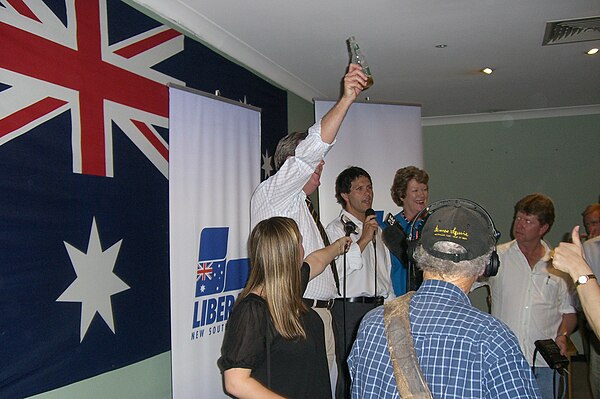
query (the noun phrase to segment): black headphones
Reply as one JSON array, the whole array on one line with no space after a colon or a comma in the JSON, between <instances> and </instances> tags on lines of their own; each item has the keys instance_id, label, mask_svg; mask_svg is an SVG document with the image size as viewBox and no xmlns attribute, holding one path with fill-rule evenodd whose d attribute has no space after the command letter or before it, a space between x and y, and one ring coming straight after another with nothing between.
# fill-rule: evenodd
<instances>
[{"instance_id":1,"label":"black headphones","mask_svg":"<svg viewBox=\"0 0 600 399\"><path fill-rule=\"evenodd\" d=\"M496 249L497 242L501 234L496 229L492 219L488 212L482 207L475 202L465 199L455 198L457 199L447 199L434 202L419 212L411 223L408 238L408 253L409 259L414 262L413 257L414 251L419 243L420 234L428 219L433 213L442 208L452 206L457 206L468 208L476 211L487 219L490 235L493 239L493 250L487 263L483 275L485 277L495 276L497 274L500 264L499 258Z\"/></svg>"}]
</instances>

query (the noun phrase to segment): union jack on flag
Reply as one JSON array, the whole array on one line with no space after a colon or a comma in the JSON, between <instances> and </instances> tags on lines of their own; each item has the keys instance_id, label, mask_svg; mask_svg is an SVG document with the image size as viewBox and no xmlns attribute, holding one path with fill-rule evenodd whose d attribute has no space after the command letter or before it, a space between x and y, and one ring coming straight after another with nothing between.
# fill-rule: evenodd
<instances>
[{"instance_id":1,"label":"union jack on flag","mask_svg":"<svg viewBox=\"0 0 600 399\"><path fill-rule=\"evenodd\" d=\"M9 87L0 92L0 146L14 139L67 110L71 110L73 172L113 177L113 123L119 127L123 132L166 178L168 171L168 144L157 131L156 126L166 128L168 119L168 82L184 83L151 68L158 63L183 50L184 35L163 25L113 43L108 40L107 0L65 1L65 21L61 20L45 2L37 0L2 0L0 11L0 41L3 55L0 59L0 82ZM85 79L81 77L81 69L86 71ZM30 46L38 50L32 53Z\"/></svg>"},{"instance_id":2,"label":"union jack on flag","mask_svg":"<svg viewBox=\"0 0 600 399\"><path fill-rule=\"evenodd\" d=\"M212 280L212 272L213 274L212 266L213 262L198 262L197 269L197 280L201 280L204 281L207 279Z\"/></svg>"}]
</instances>

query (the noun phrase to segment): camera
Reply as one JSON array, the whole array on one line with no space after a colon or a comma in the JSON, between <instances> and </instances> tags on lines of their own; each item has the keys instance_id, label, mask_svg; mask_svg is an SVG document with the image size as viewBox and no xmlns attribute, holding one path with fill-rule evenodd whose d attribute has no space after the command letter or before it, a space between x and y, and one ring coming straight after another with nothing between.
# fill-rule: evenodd
<instances>
[{"instance_id":1,"label":"camera","mask_svg":"<svg viewBox=\"0 0 600 399\"><path fill-rule=\"evenodd\" d=\"M538 340L534 342L536 349L542 356L550 368L555 369L560 369L567 368L569 363L568 358L562 355L559 348L556 344L554 340L550 339L543 340Z\"/></svg>"}]
</instances>

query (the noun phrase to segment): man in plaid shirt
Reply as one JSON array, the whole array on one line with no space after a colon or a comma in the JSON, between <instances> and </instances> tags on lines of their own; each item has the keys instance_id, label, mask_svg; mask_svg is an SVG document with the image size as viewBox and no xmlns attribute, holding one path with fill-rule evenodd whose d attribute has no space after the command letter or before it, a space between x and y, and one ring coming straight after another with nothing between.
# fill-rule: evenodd
<instances>
[{"instance_id":1,"label":"man in plaid shirt","mask_svg":"<svg viewBox=\"0 0 600 399\"><path fill-rule=\"evenodd\" d=\"M414 251L414 260L424 273L424 282L409 301L410 332L421 371L434 398L539 398L540 394L531 370L520 349L515 335L500 321L472 306L467 296L472 285L480 276L492 273L490 266L495 247L497 236L493 223L482 207L464 200L447 200L432 204ZM368 313L362 320L357 337L347 363L352 377L352 398L399 398L384 325L384 307L379 307Z\"/></svg>"}]
</instances>

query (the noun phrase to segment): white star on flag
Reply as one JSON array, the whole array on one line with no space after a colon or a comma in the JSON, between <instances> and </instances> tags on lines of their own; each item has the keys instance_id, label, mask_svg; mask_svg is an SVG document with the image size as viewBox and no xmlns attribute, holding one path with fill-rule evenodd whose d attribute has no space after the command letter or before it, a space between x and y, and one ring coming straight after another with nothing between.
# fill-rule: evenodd
<instances>
[{"instance_id":1,"label":"white star on flag","mask_svg":"<svg viewBox=\"0 0 600 399\"><path fill-rule=\"evenodd\" d=\"M267 149L264 155L262 155L262 165L261 167L265 174L265 178L268 178L271 174L271 173L274 169L272 166L272 158L274 157L269 156L268 151Z\"/></svg>"},{"instance_id":2,"label":"white star on flag","mask_svg":"<svg viewBox=\"0 0 600 399\"><path fill-rule=\"evenodd\" d=\"M97 312L115 334L114 321L111 302L111 296L131 288L112 272L114 268L122 241L121 240L103 252L95 219L93 219L87 251L85 254L66 242L64 243L70 258L77 277L71 284L60 296L56 301L65 302L81 302L80 342L83 340L94 317Z\"/></svg>"}]
</instances>

